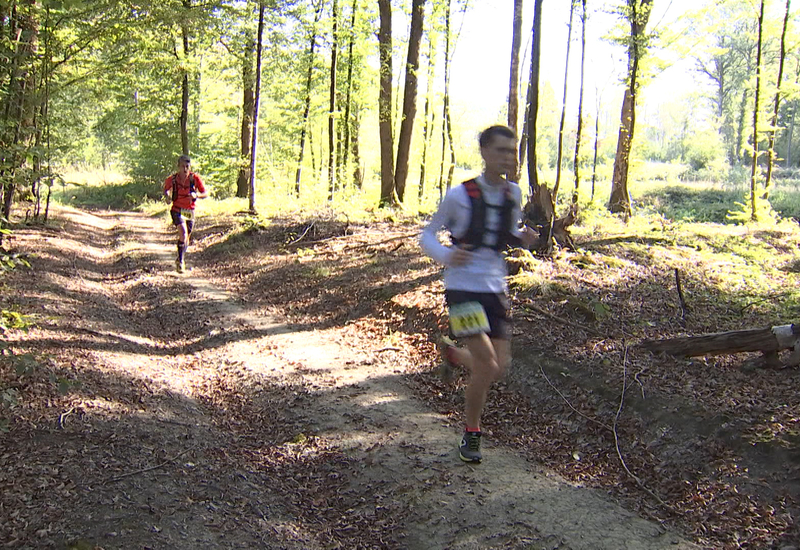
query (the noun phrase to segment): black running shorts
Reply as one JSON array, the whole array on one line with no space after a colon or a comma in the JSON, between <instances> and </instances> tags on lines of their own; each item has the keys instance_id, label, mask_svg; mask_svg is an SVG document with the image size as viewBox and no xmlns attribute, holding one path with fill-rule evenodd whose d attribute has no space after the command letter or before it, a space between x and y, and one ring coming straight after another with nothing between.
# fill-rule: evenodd
<instances>
[{"instance_id":1,"label":"black running shorts","mask_svg":"<svg viewBox=\"0 0 800 550\"><path fill-rule=\"evenodd\" d=\"M477 302L482 305L488 319L490 329L486 332L491 338L503 340L510 340L512 321L510 310L510 304L508 296L502 293L498 294L492 293L479 293L457 290L445 290L445 298L449 309L458 304L463 304L473 302Z\"/></svg>"}]
</instances>

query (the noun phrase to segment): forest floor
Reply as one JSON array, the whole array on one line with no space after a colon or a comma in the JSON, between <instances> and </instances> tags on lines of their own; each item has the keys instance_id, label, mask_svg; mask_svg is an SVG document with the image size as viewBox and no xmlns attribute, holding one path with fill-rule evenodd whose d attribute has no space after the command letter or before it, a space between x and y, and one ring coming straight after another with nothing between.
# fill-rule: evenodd
<instances>
[{"instance_id":1,"label":"forest floor","mask_svg":"<svg viewBox=\"0 0 800 550\"><path fill-rule=\"evenodd\" d=\"M762 369L739 357L686 360L655 356L635 348L635 339L688 329L664 318L676 301L664 266L627 263L628 275L579 271L586 253L537 264L549 283L514 294L514 361L507 377L492 390L484 420L484 463L470 466L458 460L465 373L449 386L438 380L434 342L444 325L439 268L420 254L413 224L350 225L339 221L280 219L243 229L242 218L200 219L184 275L174 272L174 233L162 218L112 211L87 212L60 206L46 227L18 225L4 248L26 255L31 265L3 275L0 309L21 313L31 327L5 330L0 359L0 418L9 422L0 439L0 541L8 548L130 549L263 548L556 549L767 548L797 550L800 485L798 369ZM725 301L709 294L696 307L706 315L716 313L721 329L746 328L757 318L709 311ZM578 243L587 249L613 251L615 240ZM587 308L586 291L605 305ZM699 288L686 281L687 294L699 297ZM698 320L691 331L710 328Z\"/></svg>"}]
</instances>

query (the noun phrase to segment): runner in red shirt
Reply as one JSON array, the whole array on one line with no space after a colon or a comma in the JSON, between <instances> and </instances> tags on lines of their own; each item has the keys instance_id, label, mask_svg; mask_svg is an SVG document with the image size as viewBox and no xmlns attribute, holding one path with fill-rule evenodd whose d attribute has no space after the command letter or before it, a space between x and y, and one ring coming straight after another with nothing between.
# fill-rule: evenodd
<instances>
[{"instance_id":1,"label":"runner in red shirt","mask_svg":"<svg viewBox=\"0 0 800 550\"><path fill-rule=\"evenodd\" d=\"M177 271L182 273L185 269L185 264L184 260L185 252L189 244L194 222L195 201L199 198L206 198L208 194L200 177L190 170L191 160L187 155L181 155L178 160L178 169L176 173L169 176L166 180L163 187L164 196L172 199L171 216L173 225L177 226L179 231L179 237L177 246L178 254L175 262Z\"/></svg>"}]
</instances>

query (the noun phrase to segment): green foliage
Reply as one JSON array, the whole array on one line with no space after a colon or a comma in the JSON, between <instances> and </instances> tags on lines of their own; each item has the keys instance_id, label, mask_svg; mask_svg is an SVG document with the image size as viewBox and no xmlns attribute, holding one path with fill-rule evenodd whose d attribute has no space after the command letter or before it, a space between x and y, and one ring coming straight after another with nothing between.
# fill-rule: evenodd
<instances>
[{"instance_id":1,"label":"green foliage","mask_svg":"<svg viewBox=\"0 0 800 550\"><path fill-rule=\"evenodd\" d=\"M77 185L65 185L54 190L54 198L59 201L81 207L123 210L132 210L144 208L148 201L153 202L162 201L161 183L143 180L115 182L105 182L97 178L91 184Z\"/></svg>"},{"instance_id":2,"label":"green foliage","mask_svg":"<svg viewBox=\"0 0 800 550\"><path fill-rule=\"evenodd\" d=\"M753 219L752 194L748 192L745 196L743 201L734 203L737 209L729 210L727 218L735 223L746 223L753 221L768 222L766 221L777 222L779 218L778 213L774 211L769 201L763 198L761 193L757 194L755 206L755 219Z\"/></svg>"}]
</instances>

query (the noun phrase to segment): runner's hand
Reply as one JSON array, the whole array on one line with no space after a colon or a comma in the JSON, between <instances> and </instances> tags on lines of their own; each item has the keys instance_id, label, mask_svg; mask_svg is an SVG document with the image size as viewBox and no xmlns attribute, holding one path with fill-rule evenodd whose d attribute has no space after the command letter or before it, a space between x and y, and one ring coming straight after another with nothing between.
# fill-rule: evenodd
<instances>
[{"instance_id":1,"label":"runner's hand","mask_svg":"<svg viewBox=\"0 0 800 550\"><path fill-rule=\"evenodd\" d=\"M448 263L449 266L458 267L466 264L471 260L473 253L470 246L466 245L458 246L451 247L451 254Z\"/></svg>"}]
</instances>

